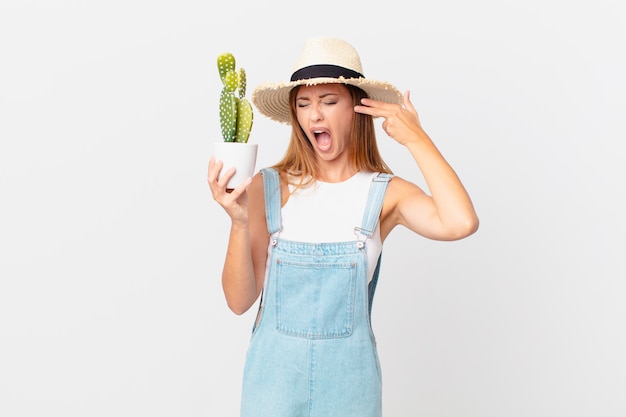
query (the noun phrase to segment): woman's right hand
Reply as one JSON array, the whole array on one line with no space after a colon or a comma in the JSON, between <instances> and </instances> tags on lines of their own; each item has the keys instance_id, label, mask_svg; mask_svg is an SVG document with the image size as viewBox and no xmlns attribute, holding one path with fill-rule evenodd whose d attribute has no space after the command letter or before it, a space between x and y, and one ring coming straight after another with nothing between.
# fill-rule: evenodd
<instances>
[{"instance_id":1,"label":"woman's right hand","mask_svg":"<svg viewBox=\"0 0 626 417\"><path fill-rule=\"evenodd\" d=\"M207 181L211 190L213 198L216 202L222 206L232 220L233 224L237 224L241 226L247 226L248 222L248 199L246 190L252 179L248 179L234 189L227 189L226 186L230 178L234 175L235 169L231 168L227 170L220 175L220 173L223 168L223 162L215 160L214 156L211 156L208 167Z\"/></svg>"}]
</instances>

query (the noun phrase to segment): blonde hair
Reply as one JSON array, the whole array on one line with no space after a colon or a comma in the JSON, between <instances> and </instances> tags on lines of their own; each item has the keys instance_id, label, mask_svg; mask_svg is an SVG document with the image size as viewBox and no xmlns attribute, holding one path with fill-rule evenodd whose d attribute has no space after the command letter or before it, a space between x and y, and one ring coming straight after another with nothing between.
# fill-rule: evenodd
<instances>
[{"instance_id":1,"label":"blonde hair","mask_svg":"<svg viewBox=\"0 0 626 417\"><path fill-rule=\"evenodd\" d=\"M292 89L289 96L292 130L289 144L283 159L273 166L290 185L294 185L296 188L308 186L319 178L319 168L317 164L313 147L297 120L296 111L296 94L299 86ZM351 134L349 145L350 160L351 168L357 171L382 172L391 174L392 172L380 155L377 145L374 125L372 116L354 112ZM351 85L343 84L348 89L354 105L360 104L360 100L368 95L361 89Z\"/></svg>"}]
</instances>

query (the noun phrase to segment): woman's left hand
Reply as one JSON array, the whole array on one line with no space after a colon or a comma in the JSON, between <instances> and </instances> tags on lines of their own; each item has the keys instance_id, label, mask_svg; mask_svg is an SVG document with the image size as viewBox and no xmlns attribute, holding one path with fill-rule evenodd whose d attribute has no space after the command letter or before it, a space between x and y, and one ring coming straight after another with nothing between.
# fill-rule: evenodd
<instances>
[{"instance_id":1,"label":"woman's left hand","mask_svg":"<svg viewBox=\"0 0 626 417\"><path fill-rule=\"evenodd\" d=\"M389 136L401 144L404 145L421 134L424 134L417 112L410 100L410 92L406 91L403 95L403 105L388 103L367 98L361 100L362 105L355 106L354 110L359 113L366 114L376 117L380 117L385 118L381 126Z\"/></svg>"}]
</instances>

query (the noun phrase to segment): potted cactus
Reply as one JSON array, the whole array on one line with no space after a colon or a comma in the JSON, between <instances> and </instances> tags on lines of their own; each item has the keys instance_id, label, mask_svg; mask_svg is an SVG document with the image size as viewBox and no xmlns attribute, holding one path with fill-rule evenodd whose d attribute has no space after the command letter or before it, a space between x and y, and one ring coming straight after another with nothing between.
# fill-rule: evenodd
<instances>
[{"instance_id":1,"label":"potted cactus","mask_svg":"<svg viewBox=\"0 0 626 417\"><path fill-rule=\"evenodd\" d=\"M214 155L216 159L224 162L224 170L234 166L236 170L234 175L227 185L227 189L233 189L244 181L254 173L258 146L248 142L253 122L253 110L249 101L245 98L246 90L246 71L242 68L236 69L236 62L234 56L229 51L218 55L217 60L218 71L223 87L220 95L219 108L220 126L223 140L214 144Z\"/></svg>"}]
</instances>

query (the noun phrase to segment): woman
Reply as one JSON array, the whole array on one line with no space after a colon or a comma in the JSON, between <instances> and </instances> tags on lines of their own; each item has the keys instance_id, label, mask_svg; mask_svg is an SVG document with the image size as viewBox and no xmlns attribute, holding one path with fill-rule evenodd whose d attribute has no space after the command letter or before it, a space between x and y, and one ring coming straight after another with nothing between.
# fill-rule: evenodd
<instances>
[{"instance_id":1,"label":"woman","mask_svg":"<svg viewBox=\"0 0 626 417\"><path fill-rule=\"evenodd\" d=\"M237 314L244 313L261 297L245 366L241 410L241 417L352 416L358 417L381 416L381 377L375 339L370 324L371 307L379 271L383 241L398 224L432 240L457 240L475 233L479 221L464 186L421 126L408 92L403 95L389 83L364 79L359 56L352 46L339 39L313 38L306 43L289 83L263 84L252 93L252 100L260 112L275 121L292 124L291 140L284 158L274 166L265 169L229 193L225 187L233 171L220 172L224 164L211 158L207 178L214 199L224 208L232 221L222 280L227 305ZM373 118L381 117L384 131L409 151L424 176L430 195L415 184L393 175L377 151Z\"/></svg>"}]
</instances>

